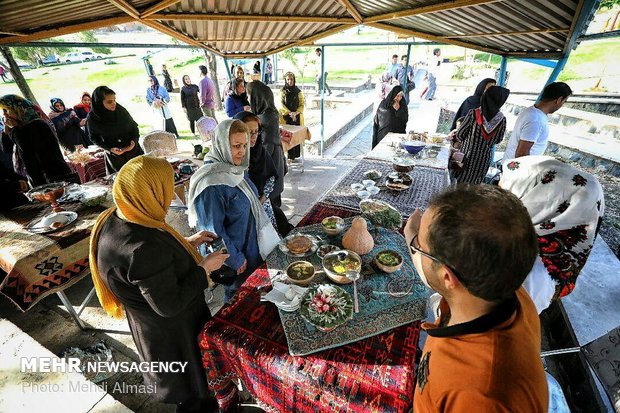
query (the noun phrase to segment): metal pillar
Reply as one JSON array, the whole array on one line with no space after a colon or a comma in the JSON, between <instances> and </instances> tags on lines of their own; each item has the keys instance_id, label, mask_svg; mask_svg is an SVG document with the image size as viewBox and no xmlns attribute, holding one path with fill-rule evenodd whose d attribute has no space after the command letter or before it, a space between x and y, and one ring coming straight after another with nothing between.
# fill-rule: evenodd
<instances>
[{"instance_id":1,"label":"metal pillar","mask_svg":"<svg viewBox=\"0 0 620 413\"><path fill-rule=\"evenodd\" d=\"M263 56L261 64L261 70L260 74L261 78L259 80L263 82L264 82L265 76L266 57L267 56Z\"/></svg>"},{"instance_id":2,"label":"metal pillar","mask_svg":"<svg viewBox=\"0 0 620 413\"><path fill-rule=\"evenodd\" d=\"M406 99L405 100L408 106L409 102L409 93L407 89L408 79L409 68L410 56L411 48L411 44L409 44L407 50L407 55L405 68L405 73L402 85L403 93Z\"/></svg>"},{"instance_id":3,"label":"metal pillar","mask_svg":"<svg viewBox=\"0 0 620 413\"><path fill-rule=\"evenodd\" d=\"M228 75L229 80L232 80L232 78L234 75L231 70L229 64L228 58L224 57L224 62L226 70L226 72Z\"/></svg>"},{"instance_id":4,"label":"metal pillar","mask_svg":"<svg viewBox=\"0 0 620 413\"><path fill-rule=\"evenodd\" d=\"M502 59L500 65L500 69L498 79L498 85L503 87L504 85L505 87L506 80L507 66L507 62L508 60L506 56L502 56Z\"/></svg>"},{"instance_id":5,"label":"metal pillar","mask_svg":"<svg viewBox=\"0 0 620 413\"><path fill-rule=\"evenodd\" d=\"M565 66L568 59L568 53L558 60L546 83L545 82L545 87L551 83L556 82L557 78ZM536 101L537 102L539 101L542 95L542 89ZM544 86L543 89L544 91Z\"/></svg>"},{"instance_id":6,"label":"metal pillar","mask_svg":"<svg viewBox=\"0 0 620 413\"><path fill-rule=\"evenodd\" d=\"M320 154L323 158L324 144L324 137L325 132L324 117L324 107L325 85L325 46L321 46L321 70L320 74L321 84L321 93L320 104L321 102L320 110L321 132Z\"/></svg>"},{"instance_id":7,"label":"metal pillar","mask_svg":"<svg viewBox=\"0 0 620 413\"><path fill-rule=\"evenodd\" d=\"M278 54L274 54L276 55L273 55L274 60L273 64L274 70L274 77L273 79L274 83L277 83L278 79Z\"/></svg>"}]
</instances>

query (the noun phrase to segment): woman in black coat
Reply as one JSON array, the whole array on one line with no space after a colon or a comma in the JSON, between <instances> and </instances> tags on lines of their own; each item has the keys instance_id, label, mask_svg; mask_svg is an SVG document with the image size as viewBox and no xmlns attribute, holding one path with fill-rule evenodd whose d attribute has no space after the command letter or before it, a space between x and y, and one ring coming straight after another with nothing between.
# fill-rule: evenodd
<instances>
[{"instance_id":1,"label":"woman in black coat","mask_svg":"<svg viewBox=\"0 0 620 413\"><path fill-rule=\"evenodd\" d=\"M109 315L119 318L125 314L141 361L187 363L183 372L143 372L145 385L149 386L152 397L159 401L178 405L177 412L215 411L208 404L209 392L197 339L202 328L211 316L205 301L204 291L211 283L210 274L221 267L228 255L219 251L202 258L195 248L213 240L215 235L205 231L188 238L183 237L165 222L166 213L174 196L174 172L167 160L146 156L140 156L129 161L118 174L113 190L115 206L102 213L93 227L90 243L90 260L92 277L101 305Z\"/></svg>"},{"instance_id":2,"label":"woman in black coat","mask_svg":"<svg viewBox=\"0 0 620 413\"><path fill-rule=\"evenodd\" d=\"M408 119L408 109L403 99L404 95L401 86L394 86L385 99L383 99L378 108L374 119L372 145L373 149L389 132L401 133L405 133Z\"/></svg>"},{"instance_id":3,"label":"woman in black coat","mask_svg":"<svg viewBox=\"0 0 620 413\"><path fill-rule=\"evenodd\" d=\"M453 120L450 130L455 130L457 127L457 121L467 115L469 111L480 107L481 103L481 98L484 92L490 87L495 85L496 83L495 79L490 78L486 78L479 83L476 88L473 95L465 99L457 111Z\"/></svg>"},{"instance_id":4,"label":"woman in black coat","mask_svg":"<svg viewBox=\"0 0 620 413\"><path fill-rule=\"evenodd\" d=\"M259 81L248 82L246 89L249 98L252 111L260 119L262 131L263 146L274 162L278 176L274 184L274 188L270 196L277 222L278 232L283 235L288 234L293 227L288 221L286 217L280 208L282 204L281 195L284 189L284 177L287 172L286 163L279 128L279 113L276 108L274 102L274 96L272 90L266 85Z\"/></svg>"},{"instance_id":5,"label":"woman in black coat","mask_svg":"<svg viewBox=\"0 0 620 413\"><path fill-rule=\"evenodd\" d=\"M75 152L77 144L87 148L91 143L87 136L86 132L82 128L87 121L78 117L75 111L71 108L67 109L63 101L58 98L53 98L49 101L51 102L49 116L55 127L57 134L59 143L69 152Z\"/></svg>"},{"instance_id":6,"label":"woman in black coat","mask_svg":"<svg viewBox=\"0 0 620 413\"><path fill-rule=\"evenodd\" d=\"M184 75L182 79L183 81L183 85L180 96L181 100L181 104L187 116L190 126L191 133L195 135L195 122L203 116L200 106L199 91L199 86L192 84L188 75Z\"/></svg>"},{"instance_id":7,"label":"woman in black coat","mask_svg":"<svg viewBox=\"0 0 620 413\"><path fill-rule=\"evenodd\" d=\"M144 153L138 142L139 136L138 126L126 109L116 102L116 95L114 91L104 85L95 89L92 96L92 108L88 116L86 124L90 139L95 144L105 150L106 174L112 174L119 171L123 165L131 159Z\"/></svg>"},{"instance_id":8,"label":"woman in black coat","mask_svg":"<svg viewBox=\"0 0 620 413\"><path fill-rule=\"evenodd\" d=\"M6 125L10 128L9 137L14 145L14 168L17 173L27 177L31 186L35 187L44 184L66 180L75 181L76 179L64 159L56 136L49 124L43 120L33 104L29 101L17 95L6 95L0 98L0 107L6 111Z\"/></svg>"}]
</instances>

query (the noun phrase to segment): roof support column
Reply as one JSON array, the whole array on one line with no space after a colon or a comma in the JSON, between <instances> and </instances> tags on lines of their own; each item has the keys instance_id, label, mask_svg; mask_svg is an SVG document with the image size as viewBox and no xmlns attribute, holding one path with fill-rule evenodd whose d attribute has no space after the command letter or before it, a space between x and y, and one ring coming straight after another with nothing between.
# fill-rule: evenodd
<instances>
[{"instance_id":1,"label":"roof support column","mask_svg":"<svg viewBox=\"0 0 620 413\"><path fill-rule=\"evenodd\" d=\"M546 83L545 82L545 87L551 83L556 82L557 78L565 66L568 59L568 54L567 54L558 60ZM542 89L537 99L537 101L539 100L542 95Z\"/></svg>"},{"instance_id":2,"label":"roof support column","mask_svg":"<svg viewBox=\"0 0 620 413\"><path fill-rule=\"evenodd\" d=\"M266 68L266 55L262 57L261 68L262 69L260 73L261 78L259 80L264 83L266 84L265 80Z\"/></svg>"},{"instance_id":3,"label":"roof support column","mask_svg":"<svg viewBox=\"0 0 620 413\"><path fill-rule=\"evenodd\" d=\"M234 75L232 72L232 68L229 66L229 62L228 58L224 57L224 62L226 70L226 72L228 75L229 81L232 80L232 79Z\"/></svg>"},{"instance_id":4,"label":"roof support column","mask_svg":"<svg viewBox=\"0 0 620 413\"><path fill-rule=\"evenodd\" d=\"M38 103L33 93L23 75L18 65L14 59L12 54L8 46L0 46L0 51L2 55L7 62L9 66L9 70L12 76L20 90L24 98L28 99L34 104L38 104Z\"/></svg>"},{"instance_id":5,"label":"roof support column","mask_svg":"<svg viewBox=\"0 0 620 413\"><path fill-rule=\"evenodd\" d=\"M321 45L321 64L320 79L319 77L321 91L320 92L320 111L321 133L320 154L323 158L324 146L325 135L324 112L324 108L325 86L325 47Z\"/></svg>"},{"instance_id":6,"label":"roof support column","mask_svg":"<svg viewBox=\"0 0 620 413\"><path fill-rule=\"evenodd\" d=\"M405 73L404 74L404 78L401 86L402 86L404 97L405 95L405 99L407 106L409 103L409 92L407 88L408 82L409 64L410 60L411 44L408 44L407 50L407 54L406 63L404 69Z\"/></svg>"},{"instance_id":7,"label":"roof support column","mask_svg":"<svg viewBox=\"0 0 620 413\"><path fill-rule=\"evenodd\" d=\"M274 63L273 61L274 69L274 73L273 82L276 83L278 82L278 54L274 54L276 55L273 55Z\"/></svg>"},{"instance_id":8,"label":"roof support column","mask_svg":"<svg viewBox=\"0 0 620 413\"><path fill-rule=\"evenodd\" d=\"M502 56L502 59L500 64L499 75L497 81L498 81L498 85L504 87L506 83L507 65L508 59L506 56Z\"/></svg>"}]
</instances>

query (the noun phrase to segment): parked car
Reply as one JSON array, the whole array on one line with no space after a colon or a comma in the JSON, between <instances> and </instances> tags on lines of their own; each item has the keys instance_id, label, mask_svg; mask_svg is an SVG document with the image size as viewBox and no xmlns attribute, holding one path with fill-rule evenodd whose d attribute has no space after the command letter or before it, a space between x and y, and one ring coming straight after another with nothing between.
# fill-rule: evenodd
<instances>
[{"instance_id":1,"label":"parked car","mask_svg":"<svg viewBox=\"0 0 620 413\"><path fill-rule=\"evenodd\" d=\"M90 60L102 59L102 56L89 51L85 51L83 52L72 52L65 55L62 60L66 63L77 62L92 61Z\"/></svg>"},{"instance_id":2,"label":"parked car","mask_svg":"<svg viewBox=\"0 0 620 413\"><path fill-rule=\"evenodd\" d=\"M54 55L45 56L42 60L41 58L41 64L45 65L48 64L57 64L61 62L60 58L59 56L54 54Z\"/></svg>"}]
</instances>

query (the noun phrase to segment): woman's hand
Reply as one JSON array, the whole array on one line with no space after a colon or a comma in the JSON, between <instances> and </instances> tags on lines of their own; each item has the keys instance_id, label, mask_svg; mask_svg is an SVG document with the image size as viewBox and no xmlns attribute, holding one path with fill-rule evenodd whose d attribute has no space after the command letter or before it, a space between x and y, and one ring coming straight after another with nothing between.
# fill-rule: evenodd
<instances>
[{"instance_id":1,"label":"woman's hand","mask_svg":"<svg viewBox=\"0 0 620 413\"><path fill-rule=\"evenodd\" d=\"M82 119L79 124L81 125L79 126L84 126L86 123L86 119Z\"/></svg>"},{"instance_id":2,"label":"woman's hand","mask_svg":"<svg viewBox=\"0 0 620 413\"><path fill-rule=\"evenodd\" d=\"M265 195L263 195L259 198L259 202L262 204L264 204L266 200L266 199Z\"/></svg>"},{"instance_id":3,"label":"woman's hand","mask_svg":"<svg viewBox=\"0 0 620 413\"><path fill-rule=\"evenodd\" d=\"M131 142L127 147L123 148L111 148L110 152L111 151L114 154L119 155L119 156L134 149L135 145L135 141L131 141Z\"/></svg>"},{"instance_id":4,"label":"woman's hand","mask_svg":"<svg viewBox=\"0 0 620 413\"><path fill-rule=\"evenodd\" d=\"M398 102L394 102L392 106L394 109L394 110L398 111L400 107L400 104Z\"/></svg>"},{"instance_id":5,"label":"woman's hand","mask_svg":"<svg viewBox=\"0 0 620 413\"><path fill-rule=\"evenodd\" d=\"M239 275L244 272L247 268L247 260L244 260L243 264L242 265L237 271L237 275Z\"/></svg>"},{"instance_id":6,"label":"woman's hand","mask_svg":"<svg viewBox=\"0 0 620 413\"><path fill-rule=\"evenodd\" d=\"M405 238L407 245L410 245L412 238L417 234L419 230L422 213L417 207L416 210L410 215L404 228L404 232Z\"/></svg>"},{"instance_id":7,"label":"woman's hand","mask_svg":"<svg viewBox=\"0 0 620 413\"><path fill-rule=\"evenodd\" d=\"M186 238L187 241L195 247L197 248L204 244L210 245L215 238L218 236L206 230L203 230Z\"/></svg>"},{"instance_id":8,"label":"woman's hand","mask_svg":"<svg viewBox=\"0 0 620 413\"><path fill-rule=\"evenodd\" d=\"M221 268L224 264L225 260L229 258L230 254L226 254L221 251L216 251L206 256L199 265L209 272L215 271Z\"/></svg>"},{"instance_id":9,"label":"woman's hand","mask_svg":"<svg viewBox=\"0 0 620 413\"><path fill-rule=\"evenodd\" d=\"M251 106L247 106L247 105L243 107L244 111L251 112Z\"/></svg>"},{"instance_id":10,"label":"woman's hand","mask_svg":"<svg viewBox=\"0 0 620 413\"><path fill-rule=\"evenodd\" d=\"M18 182L19 186L19 192L26 192L29 190L29 186L27 182L28 181L23 180L19 180Z\"/></svg>"}]
</instances>

